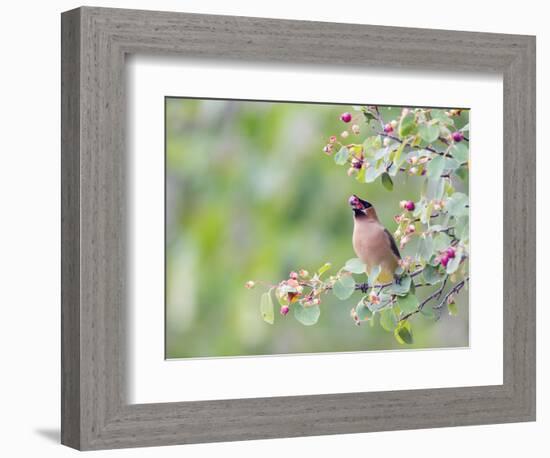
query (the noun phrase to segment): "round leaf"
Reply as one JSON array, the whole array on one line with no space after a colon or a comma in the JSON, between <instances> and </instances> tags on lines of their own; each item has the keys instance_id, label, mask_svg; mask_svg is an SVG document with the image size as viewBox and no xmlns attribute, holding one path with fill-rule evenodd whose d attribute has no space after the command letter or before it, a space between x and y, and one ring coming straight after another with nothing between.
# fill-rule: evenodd
<instances>
[{"instance_id":1,"label":"round leaf","mask_svg":"<svg viewBox=\"0 0 550 458\"><path fill-rule=\"evenodd\" d=\"M346 271L357 274L365 273L366 266L365 265L359 258L353 258L346 261L344 268Z\"/></svg>"},{"instance_id":2,"label":"round leaf","mask_svg":"<svg viewBox=\"0 0 550 458\"><path fill-rule=\"evenodd\" d=\"M264 321L270 324L274 324L274 307L270 292L265 292L267 293L262 294L260 304L260 310L262 317Z\"/></svg>"},{"instance_id":3,"label":"round leaf","mask_svg":"<svg viewBox=\"0 0 550 458\"><path fill-rule=\"evenodd\" d=\"M306 326L310 326L316 324L319 318L320 314L320 310L319 306L308 306L306 307L299 303L297 303L292 306L294 310L294 315L297 320L302 324Z\"/></svg>"},{"instance_id":4,"label":"round leaf","mask_svg":"<svg viewBox=\"0 0 550 458\"><path fill-rule=\"evenodd\" d=\"M350 297L353 293L355 289L355 281L351 275L343 275L335 282L332 289L335 296L341 300L344 300Z\"/></svg>"},{"instance_id":5,"label":"round leaf","mask_svg":"<svg viewBox=\"0 0 550 458\"><path fill-rule=\"evenodd\" d=\"M419 126L418 131L423 141L429 144L432 143L439 138L440 131L439 126L435 125L430 125L424 124Z\"/></svg>"},{"instance_id":6,"label":"round leaf","mask_svg":"<svg viewBox=\"0 0 550 458\"><path fill-rule=\"evenodd\" d=\"M403 314L408 314L413 312L417 309L418 305L418 299L414 294L410 293L405 296L399 296L397 299L397 303L400 309Z\"/></svg>"}]
</instances>

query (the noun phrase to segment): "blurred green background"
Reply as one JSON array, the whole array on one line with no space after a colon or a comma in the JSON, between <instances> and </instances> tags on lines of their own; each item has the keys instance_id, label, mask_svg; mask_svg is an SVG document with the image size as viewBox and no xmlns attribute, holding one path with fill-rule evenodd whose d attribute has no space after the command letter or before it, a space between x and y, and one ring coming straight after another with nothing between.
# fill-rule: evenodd
<instances>
[{"instance_id":1,"label":"blurred green background","mask_svg":"<svg viewBox=\"0 0 550 458\"><path fill-rule=\"evenodd\" d=\"M396 227L392 216L400 212L399 200L418 200L421 179L398 174L393 192L386 191L379 182L362 185L346 175L347 168L338 166L322 150L330 135L339 135L347 126L338 119L343 110L353 112L350 106L166 98L166 358L176 358L374 350L468 346L468 292L462 292L458 301L459 316L450 317L445 311L439 321L431 322L418 315L412 320L416 343L405 348L379 326L356 326L348 313L360 298L359 292L343 302L329 294L324 296L319 323L305 328L290 315L283 317L276 313L275 325L264 323L259 312L260 294L266 290L259 285L251 291L244 288L246 280L264 280L273 284L288 277L289 271L303 268L312 272L328 261L337 269L355 255L351 243L353 217L346 200L353 192L373 203L382 222L393 232ZM352 133L346 142L361 142L369 132L366 123L360 122L361 132L356 138ZM388 121L398 116L401 108L381 108L382 116ZM415 244L410 243L401 255L414 254Z\"/></svg>"}]
</instances>

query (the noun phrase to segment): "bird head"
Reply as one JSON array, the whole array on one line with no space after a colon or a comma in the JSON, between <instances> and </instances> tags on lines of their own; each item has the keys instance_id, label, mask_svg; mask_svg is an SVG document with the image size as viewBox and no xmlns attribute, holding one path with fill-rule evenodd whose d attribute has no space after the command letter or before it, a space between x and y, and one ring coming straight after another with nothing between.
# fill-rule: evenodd
<instances>
[{"instance_id":1,"label":"bird head","mask_svg":"<svg viewBox=\"0 0 550 458\"><path fill-rule=\"evenodd\" d=\"M367 216L367 210L373 206L369 202L364 200L360 198L354 194L348 200L348 202L353 211L355 216Z\"/></svg>"}]
</instances>

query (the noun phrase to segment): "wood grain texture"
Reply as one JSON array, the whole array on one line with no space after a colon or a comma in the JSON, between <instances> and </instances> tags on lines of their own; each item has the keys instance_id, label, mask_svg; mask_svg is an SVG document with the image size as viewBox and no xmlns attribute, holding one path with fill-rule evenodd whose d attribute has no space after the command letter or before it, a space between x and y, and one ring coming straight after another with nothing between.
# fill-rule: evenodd
<instances>
[{"instance_id":1,"label":"wood grain texture","mask_svg":"<svg viewBox=\"0 0 550 458\"><path fill-rule=\"evenodd\" d=\"M62 284L62 418L62 443L78 449L98 449L406 429L534 420L535 411L535 38L524 36L188 14L84 7L62 14ZM126 399L125 345L127 300L126 195L127 168L124 57L131 53L263 62L272 64L400 67L415 70L498 72L504 74L504 180L506 203L504 210L504 385L492 386L230 400L159 404L129 405Z\"/></svg>"}]
</instances>

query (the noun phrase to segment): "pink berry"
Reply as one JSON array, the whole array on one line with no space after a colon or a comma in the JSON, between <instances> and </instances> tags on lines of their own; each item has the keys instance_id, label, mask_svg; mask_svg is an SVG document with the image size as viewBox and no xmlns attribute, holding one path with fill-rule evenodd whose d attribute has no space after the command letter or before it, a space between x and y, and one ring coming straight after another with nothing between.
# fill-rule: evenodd
<instances>
[{"instance_id":1,"label":"pink berry","mask_svg":"<svg viewBox=\"0 0 550 458\"><path fill-rule=\"evenodd\" d=\"M442 267L447 267L449 260L450 259L446 253L441 259L441 264L444 266Z\"/></svg>"},{"instance_id":2,"label":"pink berry","mask_svg":"<svg viewBox=\"0 0 550 458\"><path fill-rule=\"evenodd\" d=\"M343 122L348 123L352 120L352 117L351 113L347 112L341 114L340 118Z\"/></svg>"},{"instance_id":3,"label":"pink berry","mask_svg":"<svg viewBox=\"0 0 550 458\"><path fill-rule=\"evenodd\" d=\"M280 307L280 313L282 316L286 316L289 312L290 308L288 307L290 306L284 305Z\"/></svg>"},{"instance_id":4,"label":"pink berry","mask_svg":"<svg viewBox=\"0 0 550 458\"><path fill-rule=\"evenodd\" d=\"M404 208L408 211L414 211L415 207L415 206L414 202L410 201L407 201L404 206Z\"/></svg>"},{"instance_id":5,"label":"pink berry","mask_svg":"<svg viewBox=\"0 0 550 458\"><path fill-rule=\"evenodd\" d=\"M455 249L453 247L449 247L446 251L446 256L450 259L456 258L455 257Z\"/></svg>"},{"instance_id":6,"label":"pink berry","mask_svg":"<svg viewBox=\"0 0 550 458\"><path fill-rule=\"evenodd\" d=\"M384 132L386 133L390 133L394 131L393 126L389 123L388 123L384 125Z\"/></svg>"},{"instance_id":7,"label":"pink berry","mask_svg":"<svg viewBox=\"0 0 550 458\"><path fill-rule=\"evenodd\" d=\"M456 131L452 133L452 137L455 142L461 142L464 138L464 137L463 133L459 131Z\"/></svg>"}]
</instances>

